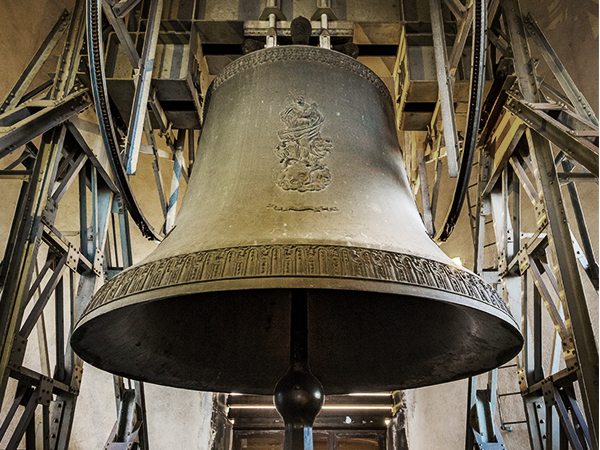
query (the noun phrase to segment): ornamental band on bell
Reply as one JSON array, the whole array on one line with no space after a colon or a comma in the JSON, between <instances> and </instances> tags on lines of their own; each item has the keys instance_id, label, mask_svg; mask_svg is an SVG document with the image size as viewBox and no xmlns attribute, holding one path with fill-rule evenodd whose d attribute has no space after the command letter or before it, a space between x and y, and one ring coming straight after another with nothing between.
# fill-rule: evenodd
<instances>
[{"instance_id":1,"label":"ornamental band on bell","mask_svg":"<svg viewBox=\"0 0 600 450\"><path fill-rule=\"evenodd\" d=\"M330 138L321 138L321 130L324 118L318 109L317 104L299 97L280 113L281 120L287 127L277 132L280 142L275 149L275 153L280 159L281 166L276 177L276 183L282 190L295 190L301 192L324 190L331 181L331 172L322 161L329 153L333 146Z\"/></svg>"},{"instance_id":2,"label":"ornamental band on bell","mask_svg":"<svg viewBox=\"0 0 600 450\"><path fill-rule=\"evenodd\" d=\"M350 278L429 287L456 294L462 295L489 305L509 314L507 307L495 289L475 275L440 262L412 255L372 249L327 245L307 245L271 244L225 248L178 255L133 267L116 275L114 282L104 284L96 294L82 315L85 315L103 305L124 297L155 289L166 288L193 283L200 283L222 280L269 277L317 277Z\"/></svg>"}]
</instances>

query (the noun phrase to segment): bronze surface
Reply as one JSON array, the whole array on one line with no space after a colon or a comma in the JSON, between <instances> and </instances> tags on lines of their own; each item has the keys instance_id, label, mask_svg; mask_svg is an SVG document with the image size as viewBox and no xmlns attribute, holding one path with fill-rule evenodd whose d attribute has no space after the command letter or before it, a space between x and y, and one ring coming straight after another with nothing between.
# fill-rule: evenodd
<instances>
[{"instance_id":1,"label":"bronze surface","mask_svg":"<svg viewBox=\"0 0 600 450\"><path fill-rule=\"evenodd\" d=\"M193 172L173 230L148 258L113 278L98 291L73 332L71 342L78 355L98 368L139 380L191 389L269 394L288 367L291 299L297 290L306 291L308 318L308 349L311 370L322 383L327 394L394 390L445 382L485 372L511 359L523 344L517 325L495 290L466 269L455 265L427 235L407 180L395 130L393 105L385 84L363 64L339 52L313 47L289 46L256 51L233 62L214 81L205 105L205 120Z\"/></svg>"}]
</instances>

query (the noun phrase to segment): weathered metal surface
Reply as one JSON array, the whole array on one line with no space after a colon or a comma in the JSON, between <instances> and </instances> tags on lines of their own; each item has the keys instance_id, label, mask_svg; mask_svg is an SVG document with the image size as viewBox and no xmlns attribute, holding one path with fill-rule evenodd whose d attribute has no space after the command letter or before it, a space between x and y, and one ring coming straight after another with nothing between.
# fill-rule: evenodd
<instances>
[{"instance_id":1,"label":"weathered metal surface","mask_svg":"<svg viewBox=\"0 0 600 450\"><path fill-rule=\"evenodd\" d=\"M201 40L205 34L195 23L182 30L166 33L161 30L158 38L151 77L152 85L156 91L156 96L163 104L166 116L176 129L200 129L200 114L202 107L202 93L206 90L208 83L208 69L202 50ZM112 34L109 38L106 60L106 80L108 89L119 111L125 120L130 120L134 103L135 84L131 74L131 65L116 34ZM143 40L144 34L141 30L131 34L136 42ZM151 115L152 128L160 128L157 120ZM166 27L167 22L163 20L160 27Z\"/></svg>"},{"instance_id":2,"label":"weathered metal surface","mask_svg":"<svg viewBox=\"0 0 600 450\"><path fill-rule=\"evenodd\" d=\"M455 265L427 235L410 192L395 131L393 105L385 84L361 63L336 51L302 46L289 46L257 51L235 61L213 82L193 175L173 230L148 259L113 278L94 298L75 330L71 341L80 356L100 368L145 381L202 390L270 393L278 378L287 370L289 358L290 302L292 289L308 290L308 340L311 370L322 382L326 392L380 391L427 385L460 378L494 368L518 353L522 340L516 324L495 291L475 275Z\"/></svg>"},{"instance_id":3,"label":"weathered metal surface","mask_svg":"<svg viewBox=\"0 0 600 450\"><path fill-rule=\"evenodd\" d=\"M0 158L4 157L38 136L50 130L57 125L74 116L89 107L91 103L88 90L84 89L69 95L62 100L50 101L39 101L10 111L0 117Z\"/></svg>"},{"instance_id":4,"label":"weathered metal surface","mask_svg":"<svg viewBox=\"0 0 600 450\"><path fill-rule=\"evenodd\" d=\"M438 81L435 62L434 45L431 28L427 28L420 24L409 23L402 26L400 31L397 57L393 75L395 82L395 98L398 110L397 119L397 126L399 130L427 130L432 120L438 99ZM456 106L456 125L458 129L465 129L467 106L469 98L469 79L461 74L468 71L470 67L470 59L463 57L453 63L462 68L458 72L454 66L453 77L452 101ZM445 33L446 42L451 42L455 40L455 36ZM469 48L464 48L464 53L470 53Z\"/></svg>"},{"instance_id":5,"label":"weathered metal surface","mask_svg":"<svg viewBox=\"0 0 600 450\"><path fill-rule=\"evenodd\" d=\"M87 48L89 57L90 75L95 108L105 149L109 156L109 160L112 172L115 177L115 183L121 192L123 199L132 218L141 230L143 235L150 239L161 240L162 234L155 231L141 210L132 191L121 159L120 148L120 142L117 135L111 112L106 84L104 65L104 48L101 36L101 17L99 1L94 0L86 3Z\"/></svg>"},{"instance_id":6,"label":"weathered metal surface","mask_svg":"<svg viewBox=\"0 0 600 450\"><path fill-rule=\"evenodd\" d=\"M67 10L64 11L57 22L28 65L15 85L8 94L0 106L0 114L16 107L22 99L41 68L62 36L71 18Z\"/></svg>"}]
</instances>

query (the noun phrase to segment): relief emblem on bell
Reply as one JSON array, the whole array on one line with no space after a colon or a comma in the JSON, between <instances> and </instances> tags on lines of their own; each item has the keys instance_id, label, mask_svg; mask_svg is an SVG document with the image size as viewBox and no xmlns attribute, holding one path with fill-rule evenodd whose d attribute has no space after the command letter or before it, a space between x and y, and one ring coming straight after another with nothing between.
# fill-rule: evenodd
<instances>
[{"instance_id":1,"label":"relief emblem on bell","mask_svg":"<svg viewBox=\"0 0 600 450\"><path fill-rule=\"evenodd\" d=\"M324 190L331 182L331 174L329 169L322 161L329 153L333 147L331 139L321 137L321 130L324 118L318 109L317 104L302 97L298 97L280 113L281 120L287 127L277 132L280 142L275 149L275 153L280 159L281 167L277 175L276 184L284 190L296 190L300 192Z\"/></svg>"}]
</instances>

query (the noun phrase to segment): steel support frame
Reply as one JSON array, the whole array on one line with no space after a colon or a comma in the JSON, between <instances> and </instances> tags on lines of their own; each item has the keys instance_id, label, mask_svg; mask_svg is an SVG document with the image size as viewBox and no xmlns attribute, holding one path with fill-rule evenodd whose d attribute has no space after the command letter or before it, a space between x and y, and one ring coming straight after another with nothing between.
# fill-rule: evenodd
<instances>
[{"instance_id":1,"label":"steel support frame","mask_svg":"<svg viewBox=\"0 0 600 450\"><path fill-rule=\"evenodd\" d=\"M23 153L2 172L2 178L23 180L0 272L0 323L2 346L0 361L0 404L9 393L15 397L6 416L0 418L0 440L7 434L7 449L16 449L24 437L27 450L35 449L40 441L45 450L68 449L82 373L82 361L76 356L65 338L84 310L105 274L104 254L111 225L120 228L123 266L131 265L130 239L126 214L122 206L113 181L89 148L74 125L63 123L92 104L86 90L81 89L77 77L84 34L84 0L77 0L72 16L65 13L34 59L49 52L48 48L63 31L66 17L72 18L63 53L59 59L55 78L47 100L35 100L19 108L13 108L23 96L25 83L30 81L32 69L28 68L12 91L5 113L0 119L5 127L2 131L0 157L4 157L25 145ZM80 210L80 241L74 246L53 226L60 201L78 178ZM135 415L121 415L118 420L125 425L124 431L134 431L127 420L135 419L135 440L128 437L129 448L144 450L148 448L143 388L140 382L132 382L131 392L135 401ZM23 359L30 334L37 328L42 372L37 372L23 365ZM45 313L48 308L54 308L55 367L51 369ZM109 220L114 210L121 217L117 225ZM41 144L38 150L30 141L41 134ZM46 262L40 272L37 261L46 254ZM17 381L16 390L7 387L9 378ZM34 418L39 407L41 422L37 428ZM41 92L48 87L47 83L31 92ZM126 389L123 401L132 395ZM91 200L91 216L87 211ZM33 60L33 68L40 64Z\"/></svg>"},{"instance_id":2,"label":"steel support frame","mask_svg":"<svg viewBox=\"0 0 600 450\"><path fill-rule=\"evenodd\" d=\"M115 375L114 379L117 419L104 448L108 450L148 450L148 434L145 403L144 387L142 382L123 378ZM132 265L132 255L131 240L128 215L120 196L116 196L113 201L111 211L111 220L112 226L105 247L104 272L111 278L124 269Z\"/></svg>"},{"instance_id":3,"label":"steel support frame","mask_svg":"<svg viewBox=\"0 0 600 450\"><path fill-rule=\"evenodd\" d=\"M67 449L75 404L81 378L81 364L65 341L66 325L74 323L77 313L75 307L76 279L79 275L80 288L77 295L85 297L84 302L89 301L91 292L84 294L84 280L89 279L92 291L101 272L96 262L98 258L92 259L69 243L53 226L58 204L63 192L76 176L86 177L81 158L71 158L71 164L60 164L62 154L65 160L69 159L64 145L67 129L65 125L60 125L44 135L31 177L23 183L21 198L25 198L25 205L17 209L4 259L7 268L1 302L3 317L5 324L2 345L3 352L1 393L4 398L9 377L19 381L15 399L16 403L23 389L33 392L9 440L8 448L17 448L23 434L27 433L27 448L34 448L35 425L33 421L35 408L41 404L44 448L53 449ZM56 363L53 374L49 373L49 359L46 348L41 347L43 373L38 373L22 365L28 338L34 328L47 340L45 327L40 331L45 309L53 296L55 312ZM34 280L34 270L41 250L47 248L47 263ZM6 432L16 411L3 418L2 432ZM96 227L93 240L99 243L102 230ZM92 192L92 196L101 195L112 197L112 191L105 189L105 193ZM42 282L47 271L50 275L47 283ZM59 176L64 176L62 183L55 183ZM95 216L102 217L102 211L94 211ZM26 310L28 301L33 306ZM39 293L35 300L36 289ZM45 288L37 290L43 284Z\"/></svg>"},{"instance_id":4,"label":"steel support frame","mask_svg":"<svg viewBox=\"0 0 600 450\"><path fill-rule=\"evenodd\" d=\"M7 362L3 364L3 383L1 392L4 397L9 376L19 381L12 407L0 426L0 440L13 422L17 421L7 448L16 449L25 432L29 443L35 434L34 411L39 404L42 408L42 416L44 448L67 450L82 373L82 362L64 340L66 326L75 324L104 276L103 255L111 225L119 228L124 251L122 261L127 265L131 264L130 236L124 210L106 181L98 175L100 171L80 149L73 149L77 154L69 158L64 149L67 126L61 125L44 135L31 177L23 183L21 197L26 202L17 210L5 258L6 272L1 304L5 327L2 349ZM42 323L45 307L51 307L52 296L56 312L56 365L52 376L47 369L40 374L21 365L29 334ZM80 237L79 249L67 241L53 225L59 201L77 176L79 180L80 206ZM121 422L135 419L135 441L128 435L129 442L138 446L139 450L147 448L147 431L141 425L146 423L142 384L134 381L132 391L136 407L136 417L126 415L119 418ZM39 273L33 274L40 248L48 248L47 262ZM121 216L118 224L110 224L110 214L115 211ZM16 419L17 407L20 403L26 405L25 411ZM71 162L60 165L61 154ZM120 396L124 406L131 394ZM28 301L34 306L24 315ZM86 212L91 199L91 216ZM48 354L41 357L49 362ZM59 175L62 179L60 183L55 181ZM46 341L45 329L42 333Z\"/></svg>"},{"instance_id":5,"label":"steel support frame","mask_svg":"<svg viewBox=\"0 0 600 450\"><path fill-rule=\"evenodd\" d=\"M439 92L439 100L442 118L446 148L448 169L450 177L454 178L458 176L458 165L459 147L453 100L453 79L448 70L448 65L447 48L444 31L441 3L441 0L429 0L434 47L436 72L437 76Z\"/></svg>"},{"instance_id":6,"label":"steel support frame","mask_svg":"<svg viewBox=\"0 0 600 450\"><path fill-rule=\"evenodd\" d=\"M489 148L485 148L487 142L479 142L483 150L498 150L491 176L480 162L480 197L484 203L490 194L491 211L486 211L480 202L477 209L481 216L477 226L483 227L485 214L493 213L496 246L503 283L504 298L510 305L513 315L521 317L525 344L524 351L517 359L519 383L527 419L531 448L535 450L562 450L567 448L598 449L598 355L573 244L574 238L570 230L561 191L557 165L562 163L563 172L569 174L575 164L597 175L597 147L584 137L597 135L597 131L580 133L583 138L578 140L576 130L570 129L545 110L555 109L540 93L517 0L502 0L502 13L507 25L519 90L508 97L506 109L518 120L504 126L508 133ZM550 371L543 371L541 350L543 305L547 309L556 329ZM536 211L537 229L533 234L523 234L520 214L522 189ZM593 283L597 266L589 241L585 220L581 213L577 225L592 268L588 274ZM584 100L579 99L576 112L586 114L577 118L586 130L593 130L595 125ZM572 92L580 93L556 59L567 95L573 97ZM475 265L481 264L484 246L483 234L479 228L477 234ZM569 192L575 211L582 212L579 199L571 180ZM553 157L550 141L561 148L568 147L570 161L560 152L558 159ZM574 382L579 384L584 414L580 411L575 393ZM564 356L566 368L558 372L558 362L561 351ZM533 298L529 298L527 287L533 283ZM473 438L468 437L467 448L473 448ZM527 18L527 24L532 25L532 18Z\"/></svg>"},{"instance_id":7,"label":"steel support frame","mask_svg":"<svg viewBox=\"0 0 600 450\"><path fill-rule=\"evenodd\" d=\"M64 11L22 74L13 88L6 97L0 106L0 115L16 107L22 100L28 89L41 68L64 33L71 19L71 16L66 9Z\"/></svg>"},{"instance_id":8,"label":"steel support frame","mask_svg":"<svg viewBox=\"0 0 600 450\"><path fill-rule=\"evenodd\" d=\"M135 174L136 170L140 144L148 110L147 106L150 93L152 72L154 64L154 58L157 45L163 6L163 0L151 0L149 15L144 43L136 74L134 75L134 79L136 87L125 147L125 153L128 157L127 164L127 174Z\"/></svg>"}]
</instances>

